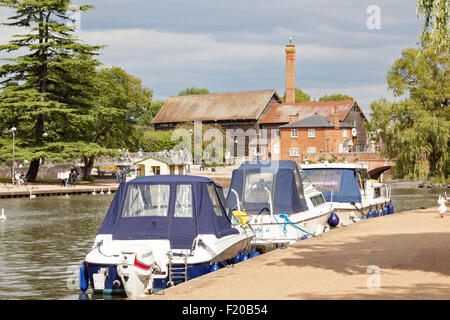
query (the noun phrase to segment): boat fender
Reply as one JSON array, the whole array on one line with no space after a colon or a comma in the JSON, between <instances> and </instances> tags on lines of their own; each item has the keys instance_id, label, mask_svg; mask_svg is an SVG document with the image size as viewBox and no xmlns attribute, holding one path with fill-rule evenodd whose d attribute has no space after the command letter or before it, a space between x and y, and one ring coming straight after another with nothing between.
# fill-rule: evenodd
<instances>
[{"instance_id":1,"label":"boat fender","mask_svg":"<svg viewBox=\"0 0 450 320\"><path fill-rule=\"evenodd\" d=\"M394 212L394 207L391 202L388 206L388 214L393 214Z\"/></svg>"},{"instance_id":2,"label":"boat fender","mask_svg":"<svg viewBox=\"0 0 450 320\"><path fill-rule=\"evenodd\" d=\"M240 254L239 252L233 260L234 265L235 264L239 263L241 258L240 259Z\"/></svg>"},{"instance_id":3,"label":"boat fender","mask_svg":"<svg viewBox=\"0 0 450 320\"><path fill-rule=\"evenodd\" d=\"M220 268L217 262L215 262L215 263L211 265L210 270L210 272L213 272L219 270Z\"/></svg>"},{"instance_id":4,"label":"boat fender","mask_svg":"<svg viewBox=\"0 0 450 320\"><path fill-rule=\"evenodd\" d=\"M386 206L385 205L382 209L382 214L383 216L388 214L388 207Z\"/></svg>"},{"instance_id":5,"label":"boat fender","mask_svg":"<svg viewBox=\"0 0 450 320\"><path fill-rule=\"evenodd\" d=\"M337 227L339 223L339 218L337 214L333 211L330 216L328 220L328 224L332 227Z\"/></svg>"},{"instance_id":6,"label":"boat fender","mask_svg":"<svg viewBox=\"0 0 450 320\"><path fill-rule=\"evenodd\" d=\"M379 212L378 208L376 208L373 212L373 217L378 217L380 213Z\"/></svg>"},{"instance_id":7,"label":"boat fender","mask_svg":"<svg viewBox=\"0 0 450 320\"><path fill-rule=\"evenodd\" d=\"M241 253L240 258L240 262L244 262L244 261L248 260L248 257L245 251Z\"/></svg>"},{"instance_id":8,"label":"boat fender","mask_svg":"<svg viewBox=\"0 0 450 320\"><path fill-rule=\"evenodd\" d=\"M85 260L80 267L79 276L79 286L82 293L84 294L88 288L88 283L87 268Z\"/></svg>"},{"instance_id":9,"label":"boat fender","mask_svg":"<svg viewBox=\"0 0 450 320\"><path fill-rule=\"evenodd\" d=\"M259 254L255 249L254 247L249 254L249 258L252 258L258 256Z\"/></svg>"},{"instance_id":10,"label":"boat fender","mask_svg":"<svg viewBox=\"0 0 450 320\"><path fill-rule=\"evenodd\" d=\"M308 237L306 234L302 236L301 239L301 240L305 240L309 238Z\"/></svg>"},{"instance_id":11,"label":"boat fender","mask_svg":"<svg viewBox=\"0 0 450 320\"><path fill-rule=\"evenodd\" d=\"M372 208L370 208L367 214L367 218L370 218L374 217L374 214L372 210L370 209Z\"/></svg>"}]
</instances>

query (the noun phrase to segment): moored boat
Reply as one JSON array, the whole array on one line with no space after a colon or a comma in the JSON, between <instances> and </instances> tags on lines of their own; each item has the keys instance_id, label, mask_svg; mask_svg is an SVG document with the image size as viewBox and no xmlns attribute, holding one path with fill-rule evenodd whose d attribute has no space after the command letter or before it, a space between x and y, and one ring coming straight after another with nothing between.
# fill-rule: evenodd
<instances>
[{"instance_id":1,"label":"moored boat","mask_svg":"<svg viewBox=\"0 0 450 320\"><path fill-rule=\"evenodd\" d=\"M98 233L95 238L93 248L87 255L80 269L80 288L84 293L90 284L95 294L126 294L129 298L151 293L156 290L180 283L213 271L222 266L233 263L236 256L245 256L251 251L249 246L254 234L251 229L244 226L232 215L225 200L221 186L207 178L182 175L163 175L159 176L140 177L120 184Z\"/></svg>"},{"instance_id":2,"label":"moored boat","mask_svg":"<svg viewBox=\"0 0 450 320\"><path fill-rule=\"evenodd\" d=\"M315 187L321 190L326 200L332 203L336 213L340 219L340 224L346 225L358 221L362 218L371 218L394 213L394 209L391 201L391 186L380 181L381 174L391 167L384 167L370 171L368 171L368 166L361 163L321 163L319 164L301 164L300 166L307 174Z\"/></svg>"},{"instance_id":3,"label":"moored boat","mask_svg":"<svg viewBox=\"0 0 450 320\"><path fill-rule=\"evenodd\" d=\"M323 195L311 184L305 185L301 176L305 176L293 161L271 161L269 162L243 163L239 168L233 171L231 183L227 197L227 201L230 207L238 216L243 210L248 218L248 223L255 233L254 245L262 252L278 247L293 243L305 238L318 235L329 229L328 221L333 214L333 208L331 204L325 202Z\"/></svg>"}]
</instances>

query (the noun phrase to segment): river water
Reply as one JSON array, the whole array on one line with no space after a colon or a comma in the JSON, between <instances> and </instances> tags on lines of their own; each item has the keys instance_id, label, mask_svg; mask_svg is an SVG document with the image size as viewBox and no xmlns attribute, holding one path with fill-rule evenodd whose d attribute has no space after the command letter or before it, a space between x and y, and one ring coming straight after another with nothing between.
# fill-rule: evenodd
<instances>
[{"instance_id":1,"label":"river water","mask_svg":"<svg viewBox=\"0 0 450 320\"><path fill-rule=\"evenodd\" d=\"M4 208L7 220L0 222L0 300L11 299L78 299L79 292L78 285L79 267L92 246L94 238L101 224L112 199L113 195L81 195L66 197L39 197L32 199L25 198L11 199L0 199L0 208ZM428 189L406 188L392 190L392 201L396 212L426 207L438 206L437 199L439 194L443 194L447 190L432 188Z\"/></svg>"}]
</instances>

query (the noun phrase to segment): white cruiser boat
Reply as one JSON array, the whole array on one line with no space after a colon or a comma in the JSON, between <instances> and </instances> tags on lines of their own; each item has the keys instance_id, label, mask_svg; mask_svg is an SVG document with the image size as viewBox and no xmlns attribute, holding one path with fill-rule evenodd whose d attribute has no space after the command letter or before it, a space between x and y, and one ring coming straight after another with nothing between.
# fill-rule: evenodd
<instances>
[{"instance_id":1,"label":"white cruiser boat","mask_svg":"<svg viewBox=\"0 0 450 320\"><path fill-rule=\"evenodd\" d=\"M321 192L310 183L304 186L302 176L306 176L293 161L272 161L267 163L244 163L237 169L233 171L232 180L227 197L227 201L234 214L238 215L243 211L247 216L249 225L255 233L254 244L259 251L264 252L271 249L294 243L299 240L318 235L329 229L328 221L333 226L337 225L336 217L333 213L333 208L331 204L326 202Z\"/></svg>"},{"instance_id":2,"label":"white cruiser boat","mask_svg":"<svg viewBox=\"0 0 450 320\"><path fill-rule=\"evenodd\" d=\"M359 163L321 163L319 164L301 164L300 166L307 174L315 187L321 190L326 200L332 203L336 213L339 217L341 224L346 225L358 221L362 218L371 218L394 213L394 208L391 202L391 186L381 182L383 172L390 168L389 166L383 167L368 171L366 165Z\"/></svg>"},{"instance_id":3,"label":"white cruiser boat","mask_svg":"<svg viewBox=\"0 0 450 320\"><path fill-rule=\"evenodd\" d=\"M129 297L141 296L202 275L215 270L222 266L236 262L238 256L241 260L248 257L251 241L254 236L252 230L241 225L230 211L225 200L221 186L207 178L182 175L159 175L161 176L140 177L128 182L122 182L118 189L98 233L95 238L93 248L87 255L80 269L80 288L83 293L91 286L94 294L125 294Z\"/></svg>"}]
</instances>

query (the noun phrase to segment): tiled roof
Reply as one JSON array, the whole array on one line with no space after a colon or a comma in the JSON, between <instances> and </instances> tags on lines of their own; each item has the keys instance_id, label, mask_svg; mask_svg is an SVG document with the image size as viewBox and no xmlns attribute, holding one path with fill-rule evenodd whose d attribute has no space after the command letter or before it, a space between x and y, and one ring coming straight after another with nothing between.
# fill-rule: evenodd
<instances>
[{"instance_id":1,"label":"tiled roof","mask_svg":"<svg viewBox=\"0 0 450 320\"><path fill-rule=\"evenodd\" d=\"M280 128L334 128L334 125L331 124L329 118L323 116L316 113L313 115L303 119L284 125L280 126ZM352 128L353 126L346 124L339 123L339 127L342 128Z\"/></svg>"},{"instance_id":2,"label":"tiled roof","mask_svg":"<svg viewBox=\"0 0 450 320\"><path fill-rule=\"evenodd\" d=\"M261 121L260 124L279 123L289 123L289 116L298 113L299 119L304 119L310 117L316 113L325 117L329 117L333 113L335 109L339 120L343 121L348 113L355 104L358 104L353 100L347 100L345 101L310 102L297 103L291 104L285 103L273 105L271 109ZM362 115L366 118L364 114Z\"/></svg>"},{"instance_id":3,"label":"tiled roof","mask_svg":"<svg viewBox=\"0 0 450 320\"><path fill-rule=\"evenodd\" d=\"M273 96L281 103L281 99L275 90L264 90L260 91L251 91L222 93L195 95L169 97L151 123L157 124L160 123L170 123L187 122L199 120L204 121L237 120L257 120Z\"/></svg>"}]
</instances>

